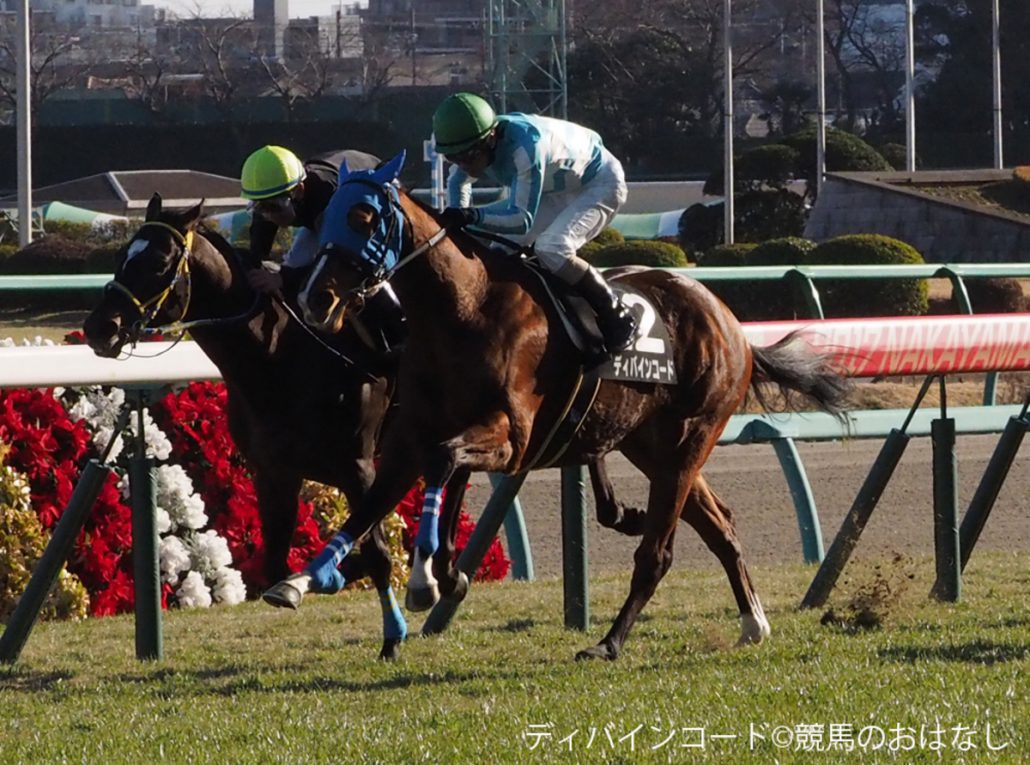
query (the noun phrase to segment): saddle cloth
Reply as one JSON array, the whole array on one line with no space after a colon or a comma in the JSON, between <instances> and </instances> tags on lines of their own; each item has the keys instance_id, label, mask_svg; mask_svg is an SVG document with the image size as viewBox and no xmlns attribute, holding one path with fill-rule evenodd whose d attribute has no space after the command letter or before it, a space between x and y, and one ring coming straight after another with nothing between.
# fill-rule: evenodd
<instances>
[{"instance_id":1,"label":"saddle cloth","mask_svg":"<svg viewBox=\"0 0 1030 765\"><path fill-rule=\"evenodd\" d=\"M635 315L638 327L637 339L630 347L608 358L604 350L602 336L598 327L595 313L575 290L543 269L530 259L524 263L543 283L556 308L565 332L585 357L587 368L594 366L601 379L655 383L675 385L677 378L669 331L652 304L642 293L618 281L609 281L613 290Z\"/></svg>"}]
</instances>

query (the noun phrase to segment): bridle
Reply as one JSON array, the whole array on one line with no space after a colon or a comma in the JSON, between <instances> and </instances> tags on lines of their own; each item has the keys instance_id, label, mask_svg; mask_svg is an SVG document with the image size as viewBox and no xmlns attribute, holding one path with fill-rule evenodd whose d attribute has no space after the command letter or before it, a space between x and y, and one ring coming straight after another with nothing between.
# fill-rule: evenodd
<instances>
[{"instance_id":1,"label":"bridle","mask_svg":"<svg viewBox=\"0 0 1030 765\"><path fill-rule=\"evenodd\" d=\"M155 295L145 301L140 299L127 287L116 279L109 281L104 288L125 298L137 311L138 315L126 334L126 340L134 346L143 335L164 333L179 334L180 340L189 329L248 320L260 310L261 295L255 291L253 304L243 313L228 317L208 318L184 321L188 313L192 296L192 283L190 271L190 260L195 231L189 230L184 234L170 224L160 221L145 221L139 229L150 227L160 228L168 232L179 246L174 272L169 284ZM184 287L183 306L179 320L154 326L154 321L169 297L178 289L181 283Z\"/></svg>"},{"instance_id":2,"label":"bridle","mask_svg":"<svg viewBox=\"0 0 1030 765\"><path fill-rule=\"evenodd\" d=\"M347 290L341 296L346 304L360 303L387 282L403 267L438 244L448 233L446 227L442 227L425 241L402 256L405 229L411 227L401 207L398 188L392 183L383 184L364 177L351 177L340 184L340 188L349 184L360 184L371 188L385 201L381 218L386 224L385 231L379 237L375 231L367 240L360 253L344 245L329 243L323 245L313 273L321 272L330 257L347 260L348 264L364 276L358 285ZM387 265L391 257L397 262Z\"/></svg>"}]
</instances>

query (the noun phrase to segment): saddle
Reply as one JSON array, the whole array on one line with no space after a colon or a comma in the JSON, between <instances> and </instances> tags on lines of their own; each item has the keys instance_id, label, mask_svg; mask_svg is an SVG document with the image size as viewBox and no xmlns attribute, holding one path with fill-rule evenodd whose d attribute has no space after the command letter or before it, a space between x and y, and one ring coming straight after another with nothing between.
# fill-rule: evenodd
<instances>
[{"instance_id":1,"label":"saddle","mask_svg":"<svg viewBox=\"0 0 1030 765\"><path fill-rule=\"evenodd\" d=\"M583 356L585 369L590 372L596 369L600 379L675 384L677 379L669 332L649 299L631 287L618 281L619 277L609 280L612 289L633 313L639 327L637 340L626 350L610 355L605 349L602 335L598 327L596 315L587 302L570 286L550 273L531 258L522 258L523 265L541 281L556 310L563 328L570 340Z\"/></svg>"}]
</instances>

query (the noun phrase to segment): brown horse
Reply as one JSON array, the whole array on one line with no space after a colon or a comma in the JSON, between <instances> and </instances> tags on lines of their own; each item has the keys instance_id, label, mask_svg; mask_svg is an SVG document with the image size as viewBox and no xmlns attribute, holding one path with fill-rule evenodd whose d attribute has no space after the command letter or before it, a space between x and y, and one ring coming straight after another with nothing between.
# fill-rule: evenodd
<instances>
[{"instance_id":1,"label":"brown horse","mask_svg":"<svg viewBox=\"0 0 1030 765\"><path fill-rule=\"evenodd\" d=\"M402 154L378 170L350 175L339 187L326 213L337 224L324 230L322 251L299 299L309 324L337 330L348 305L388 278L409 317L410 334L399 372L400 411L385 431L380 468L360 512L347 520L337 539L343 552L394 505L422 473L431 487L463 485L471 471L520 472L532 463L565 407L582 358L555 319L555 312L541 284L516 259L485 249L468 235L447 235L435 214L393 185L403 160ZM751 389L761 399L761 382L800 393L825 410L840 415L849 383L823 358L792 337L768 348L751 348L733 314L698 282L665 271L634 269L617 278L648 298L671 335L678 384L603 381L591 409L557 464L597 463L595 481L613 513L616 506L599 460L617 448L651 480L646 512L608 520L625 532L641 534L628 598L602 642L577 656L616 659L632 625L671 564L673 539L680 518L694 527L724 565L741 614L741 643L760 642L770 631L745 565L728 509L701 478L700 471L728 419ZM438 555L434 569L445 595L454 585L454 573ZM409 588L425 584L416 565Z\"/></svg>"},{"instance_id":2,"label":"brown horse","mask_svg":"<svg viewBox=\"0 0 1030 765\"><path fill-rule=\"evenodd\" d=\"M197 230L202 217L202 205L180 212L162 211L161 198L156 194L147 208L146 221L126 246L113 280L83 326L88 342L98 355L116 358L127 344L135 344L147 326L186 325L196 342L218 367L226 384L228 425L235 443L252 471L265 546L265 576L272 583L290 574L287 557L296 525L299 491L305 477L340 488L352 509L358 508L374 477L374 446L390 403L394 373L349 330L333 338L334 351L291 316L279 301L257 296L248 286L242 256L216 234ZM361 545L361 554L345 567L336 584L370 575L380 593L384 609L384 641L380 657L393 658L407 631L390 588L391 560L382 530L376 524Z\"/></svg>"}]
</instances>

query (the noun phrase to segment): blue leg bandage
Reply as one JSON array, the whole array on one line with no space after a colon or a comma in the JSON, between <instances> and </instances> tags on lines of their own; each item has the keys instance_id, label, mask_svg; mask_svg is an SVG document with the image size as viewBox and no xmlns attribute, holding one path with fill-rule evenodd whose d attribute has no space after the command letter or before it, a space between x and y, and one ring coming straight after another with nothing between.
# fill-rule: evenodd
<instances>
[{"instance_id":1,"label":"blue leg bandage","mask_svg":"<svg viewBox=\"0 0 1030 765\"><path fill-rule=\"evenodd\" d=\"M439 546L438 535L438 520L442 505L442 487L429 487L425 493L424 502L418 531L415 542L416 546L423 554L427 558L433 555Z\"/></svg>"},{"instance_id":2,"label":"blue leg bandage","mask_svg":"<svg viewBox=\"0 0 1030 765\"><path fill-rule=\"evenodd\" d=\"M353 539L341 530L308 565L305 570L312 578L311 592L329 594L338 592L344 587L345 579L337 568L353 547Z\"/></svg>"},{"instance_id":3,"label":"blue leg bandage","mask_svg":"<svg viewBox=\"0 0 1030 765\"><path fill-rule=\"evenodd\" d=\"M383 631L385 639L395 639L404 640L407 635L407 627L406 622L401 612L392 587L388 586L385 590L379 590L379 595L383 618Z\"/></svg>"}]
</instances>

